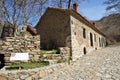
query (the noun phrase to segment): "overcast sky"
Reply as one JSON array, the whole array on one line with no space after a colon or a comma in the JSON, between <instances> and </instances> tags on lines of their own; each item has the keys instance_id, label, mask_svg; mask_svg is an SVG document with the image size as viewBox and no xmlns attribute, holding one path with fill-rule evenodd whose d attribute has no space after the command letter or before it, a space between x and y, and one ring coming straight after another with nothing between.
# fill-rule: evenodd
<instances>
[{"instance_id":1,"label":"overcast sky","mask_svg":"<svg viewBox=\"0 0 120 80\"><path fill-rule=\"evenodd\" d=\"M90 20L98 20L102 18L104 15L105 17L106 10L105 12L106 5L105 5L102 3L106 0L87 0L89 1L85 0L87 1L81 3L80 5L79 3L79 13L83 15L85 17Z\"/></svg>"}]
</instances>

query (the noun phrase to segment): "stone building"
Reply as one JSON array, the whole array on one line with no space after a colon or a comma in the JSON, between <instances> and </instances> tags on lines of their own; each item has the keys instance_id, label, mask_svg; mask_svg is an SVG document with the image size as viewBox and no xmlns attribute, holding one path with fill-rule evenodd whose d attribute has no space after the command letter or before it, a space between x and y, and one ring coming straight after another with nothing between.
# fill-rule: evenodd
<instances>
[{"instance_id":1,"label":"stone building","mask_svg":"<svg viewBox=\"0 0 120 80\"><path fill-rule=\"evenodd\" d=\"M75 60L80 57L90 52L91 51L99 49L106 46L106 39L103 33L102 33L96 28L95 23L92 23L87 20L82 16L78 13L78 4L74 4L73 7L73 9L64 9L48 7L45 12L36 26L37 33L40 34L41 44L41 48L45 48L49 49L61 47L69 47L70 49L70 57L74 60Z\"/></svg>"}]
</instances>

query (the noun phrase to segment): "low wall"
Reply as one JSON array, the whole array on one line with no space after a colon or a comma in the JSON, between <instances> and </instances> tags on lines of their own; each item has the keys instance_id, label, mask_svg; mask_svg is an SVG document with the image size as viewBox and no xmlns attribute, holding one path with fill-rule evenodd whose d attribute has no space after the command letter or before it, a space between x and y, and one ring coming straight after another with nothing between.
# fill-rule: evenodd
<instances>
[{"instance_id":1,"label":"low wall","mask_svg":"<svg viewBox=\"0 0 120 80\"><path fill-rule=\"evenodd\" d=\"M69 60L71 56L70 55L70 48L68 47L59 47L60 54L62 55L63 61L68 61Z\"/></svg>"},{"instance_id":2,"label":"low wall","mask_svg":"<svg viewBox=\"0 0 120 80\"><path fill-rule=\"evenodd\" d=\"M54 60L58 61L62 61L64 62L69 60L70 54L70 48L66 47L59 47L60 54L40 54L40 37L39 35L37 36L21 37L7 37L5 40L0 42L0 54L4 55L4 61L1 62L6 64L4 65L10 65L11 61L10 60L11 53L25 53L25 52L29 53L29 61L37 61L44 60L42 61L47 60L51 60L55 61Z\"/></svg>"},{"instance_id":3,"label":"low wall","mask_svg":"<svg viewBox=\"0 0 120 80\"><path fill-rule=\"evenodd\" d=\"M70 56L70 48L66 47L60 47L58 48L59 54L41 54L41 58L39 59L44 60L55 60L59 61L66 62L69 60Z\"/></svg>"},{"instance_id":4,"label":"low wall","mask_svg":"<svg viewBox=\"0 0 120 80\"><path fill-rule=\"evenodd\" d=\"M4 80L39 80L41 78L49 75L57 70L61 69L62 68L67 66L69 64L65 63L58 63L60 64L56 64L49 66L48 66L41 68L28 70L24 70L12 71L1 71L0 75L0 79L1 78Z\"/></svg>"},{"instance_id":5,"label":"low wall","mask_svg":"<svg viewBox=\"0 0 120 80\"><path fill-rule=\"evenodd\" d=\"M4 59L5 65L8 65L10 62L10 57L11 53L25 53L25 52L29 53L30 62L31 61L38 61L40 58L40 36L38 35L36 36L22 37L8 37L3 41L0 42L0 54L4 54Z\"/></svg>"}]
</instances>

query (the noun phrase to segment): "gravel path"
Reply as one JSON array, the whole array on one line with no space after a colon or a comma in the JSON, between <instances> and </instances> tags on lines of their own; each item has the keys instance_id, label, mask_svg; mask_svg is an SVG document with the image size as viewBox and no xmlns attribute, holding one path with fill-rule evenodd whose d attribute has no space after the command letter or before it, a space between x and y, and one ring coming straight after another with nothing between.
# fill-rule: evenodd
<instances>
[{"instance_id":1,"label":"gravel path","mask_svg":"<svg viewBox=\"0 0 120 80\"><path fill-rule=\"evenodd\" d=\"M70 64L71 65L65 65L67 66L63 68L54 72L55 73L48 75L50 76L45 77L42 79L40 80L120 80L120 45L118 46L112 46L99 50L93 52L89 54L85 55L81 58L75 62Z\"/></svg>"}]
</instances>

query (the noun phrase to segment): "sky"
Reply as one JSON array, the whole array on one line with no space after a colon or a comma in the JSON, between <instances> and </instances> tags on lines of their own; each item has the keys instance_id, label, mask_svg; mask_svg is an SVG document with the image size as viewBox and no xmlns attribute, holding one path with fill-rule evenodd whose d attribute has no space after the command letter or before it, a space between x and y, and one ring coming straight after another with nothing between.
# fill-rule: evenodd
<instances>
[{"instance_id":1,"label":"sky","mask_svg":"<svg viewBox=\"0 0 120 80\"><path fill-rule=\"evenodd\" d=\"M87 18L89 20L98 20L102 18L104 16L105 16L106 11L105 8L106 10L106 5L105 5L102 3L106 0L87 0L85 1L80 4L78 4L79 6L79 13L83 16Z\"/></svg>"}]
</instances>

